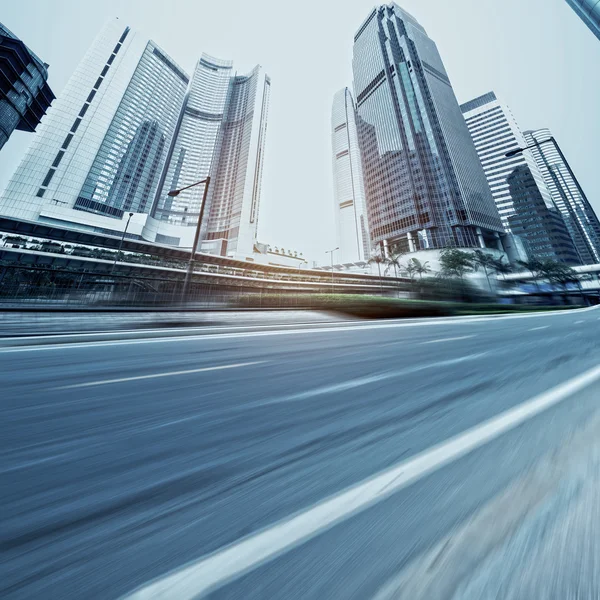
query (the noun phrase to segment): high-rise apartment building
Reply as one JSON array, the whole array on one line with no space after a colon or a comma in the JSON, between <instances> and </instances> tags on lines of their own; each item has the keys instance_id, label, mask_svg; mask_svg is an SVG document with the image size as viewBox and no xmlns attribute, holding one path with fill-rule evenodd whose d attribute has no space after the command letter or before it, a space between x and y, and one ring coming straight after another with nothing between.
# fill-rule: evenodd
<instances>
[{"instance_id":1,"label":"high-rise apartment building","mask_svg":"<svg viewBox=\"0 0 600 600\"><path fill-rule=\"evenodd\" d=\"M495 93L491 92L460 106L469 129L505 229L521 238L526 243L528 254L539 259L551 259L571 264L580 264L581 262L567 229L531 153L527 151L511 157L505 156L508 151L526 147L526 141L510 109L496 98Z\"/></svg>"},{"instance_id":2,"label":"high-rise apartment building","mask_svg":"<svg viewBox=\"0 0 600 600\"><path fill-rule=\"evenodd\" d=\"M599 40L600 38L600 0L567 0L568 3L589 28L594 33Z\"/></svg>"},{"instance_id":3,"label":"high-rise apartment building","mask_svg":"<svg viewBox=\"0 0 600 600\"><path fill-rule=\"evenodd\" d=\"M393 2L373 10L356 33L353 52L354 89L357 106L357 123L361 149L371 242L399 246L407 250L453 246L498 248L504 230L476 151L436 45L417 21Z\"/></svg>"},{"instance_id":4,"label":"high-rise apartment building","mask_svg":"<svg viewBox=\"0 0 600 600\"><path fill-rule=\"evenodd\" d=\"M232 73L232 64L203 54L192 78L154 43L115 19L101 31L48 115L0 200L0 213L17 218L71 226L104 233L121 234L127 226L127 236L191 248L203 193L200 185L171 198L168 191L190 185L210 175L212 180L205 214L204 249L226 254L252 253L256 236L270 81L257 66L247 77Z\"/></svg>"},{"instance_id":5,"label":"high-rise apartment building","mask_svg":"<svg viewBox=\"0 0 600 600\"><path fill-rule=\"evenodd\" d=\"M335 214L337 239L337 245L340 249L338 257L340 263L349 263L368 260L370 256L370 246L366 203L363 180L362 164L358 139L354 101L349 88L344 88L335 94L332 107L331 125L332 129L332 142Z\"/></svg>"},{"instance_id":6,"label":"high-rise apartment building","mask_svg":"<svg viewBox=\"0 0 600 600\"><path fill-rule=\"evenodd\" d=\"M561 212L570 234L574 242L583 264L595 264L600 263L600 223L583 190L566 159L560 147L548 129L541 129L533 131L525 131L524 136L533 156L556 205Z\"/></svg>"},{"instance_id":7,"label":"high-rise apartment building","mask_svg":"<svg viewBox=\"0 0 600 600\"><path fill-rule=\"evenodd\" d=\"M48 65L44 63L13 33L0 23L0 150L15 130L34 132L55 97L47 83L48 75Z\"/></svg>"}]
</instances>

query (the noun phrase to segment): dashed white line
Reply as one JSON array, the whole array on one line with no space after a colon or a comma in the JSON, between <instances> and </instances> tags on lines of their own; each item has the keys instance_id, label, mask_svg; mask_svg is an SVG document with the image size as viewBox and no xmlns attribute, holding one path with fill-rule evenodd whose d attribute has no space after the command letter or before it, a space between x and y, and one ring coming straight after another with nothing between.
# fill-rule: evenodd
<instances>
[{"instance_id":1,"label":"dashed white line","mask_svg":"<svg viewBox=\"0 0 600 600\"><path fill-rule=\"evenodd\" d=\"M579 320L574 323L576 324L582 324L586 321L580 320Z\"/></svg>"},{"instance_id":2,"label":"dashed white line","mask_svg":"<svg viewBox=\"0 0 600 600\"><path fill-rule=\"evenodd\" d=\"M128 377L115 379L108 379L69 385L52 388L54 390L62 390L89 387L126 382L132 381L149 379L205 372L229 369L236 368L264 363L266 361L253 361L249 362L222 365L186 370L175 371L163 373L158 373L146 375Z\"/></svg>"},{"instance_id":3,"label":"dashed white line","mask_svg":"<svg viewBox=\"0 0 600 600\"><path fill-rule=\"evenodd\" d=\"M528 330L530 331L536 331L543 330L549 328L549 326L541 326L539 327L535 327Z\"/></svg>"},{"instance_id":4,"label":"dashed white line","mask_svg":"<svg viewBox=\"0 0 600 600\"><path fill-rule=\"evenodd\" d=\"M427 344L431 344L448 342L462 340L472 338L477 336L475 335L467 335L463 336L453 337L448 338L444 338L433 340L422 342L423 345Z\"/></svg>"},{"instance_id":5,"label":"dashed white line","mask_svg":"<svg viewBox=\"0 0 600 600\"><path fill-rule=\"evenodd\" d=\"M126 600L152 600L172 598L190 600L215 590L298 546L385 499L429 474L453 462L564 400L600 379L600 365L570 380L409 459L285 519L265 528L165 576L149 582L126 596Z\"/></svg>"}]
</instances>

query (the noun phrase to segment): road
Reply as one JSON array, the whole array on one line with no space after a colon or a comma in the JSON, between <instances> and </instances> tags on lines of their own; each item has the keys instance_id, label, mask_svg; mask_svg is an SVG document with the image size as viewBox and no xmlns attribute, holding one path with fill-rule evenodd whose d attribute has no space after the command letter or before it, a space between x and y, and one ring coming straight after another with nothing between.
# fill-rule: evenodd
<instances>
[{"instance_id":1,"label":"road","mask_svg":"<svg viewBox=\"0 0 600 600\"><path fill-rule=\"evenodd\" d=\"M1 598L68 598L363 599L597 598L600 593L600 412L600 309L519 317L340 323L207 331L199 335L73 343L0 348L0 475L3 561L0 570Z\"/></svg>"}]
</instances>

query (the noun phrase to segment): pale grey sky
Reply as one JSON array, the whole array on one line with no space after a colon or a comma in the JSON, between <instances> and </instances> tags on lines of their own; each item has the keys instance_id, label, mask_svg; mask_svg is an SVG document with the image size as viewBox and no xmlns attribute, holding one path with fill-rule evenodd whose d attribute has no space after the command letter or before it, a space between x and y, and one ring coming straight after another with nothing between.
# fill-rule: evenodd
<instances>
[{"instance_id":1,"label":"pale grey sky","mask_svg":"<svg viewBox=\"0 0 600 600\"><path fill-rule=\"evenodd\" d=\"M260 62L273 79L259 234L260 241L304 252L309 258L325 262L324 251L334 243L333 204L329 123L332 94L352 81L351 67L353 34L375 4L367 0L324 1L312 0L291 4L273 0L231 0L227 2L208 0L32 0L4 3L0 20L50 65L50 83L57 96L105 20L117 16L133 28L142 30L189 72L203 51L218 57L233 59L238 70L243 73ZM439 48L460 103L491 90L510 106L522 129L549 127L554 132L595 209L600 212L599 148L600 144L600 44L563 0L405 0L398 2L422 23ZM0 153L0 190L5 186L32 137L18 131Z\"/></svg>"}]
</instances>

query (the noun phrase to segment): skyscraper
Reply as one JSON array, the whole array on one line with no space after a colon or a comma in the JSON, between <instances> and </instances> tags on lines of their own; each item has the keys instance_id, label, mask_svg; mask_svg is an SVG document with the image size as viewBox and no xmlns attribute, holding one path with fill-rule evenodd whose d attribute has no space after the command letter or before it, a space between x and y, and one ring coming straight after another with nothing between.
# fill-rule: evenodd
<instances>
[{"instance_id":1,"label":"skyscraper","mask_svg":"<svg viewBox=\"0 0 600 600\"><path fill-rule=\"evenodd\" d=\"M454 246L498 248L504 230L478 157L444 66L435 44L416 20L393 2L373 10L355 35L353 55L354 88L357 105L357 122L363 165L371 241L408 250Z\"/></svg>"},{"instance_id":2,"label":"skyscraper","mask_svg":"<svg viewBox=\"0 0 600 600\"><path fill-rule=\"evenodd\" d=\"M189 78L158 46L115 19L103 28L73 74L60 96L53 105L0 200L0 212L5 215L28 220L67 225L99 232L118 233L124 230L128 212L137 213L129 227L129 235L140 236L156 190L178 120Z\"/></svg>"},{"instance_id":3,"label":"skyscraper","mask_svg":"<svg viewBox=\"0 0 600 600\"><path fill-rule=\"evenodd\" d=\"M600 38L600 0L567 0L568 3L589 28L594 33L599 40Z\"/></svg>"},{"instance_id":4,"label":"skyscraper","mask_svg":"<svg viewBox=\"0 0 600 600\"><path fill-rule=\"evenodd\" d=\"M364 190L362 167L356 122L354 101L349 88L344 88L334 95L331 120L334 187L334 191L337 244L340 249L340 262L345 263L368 260L370 255L370 246L366 202Z\"/></svg>"},{"instance_id":5,"label":"skyscraper","mask_svg":"<svg viewBox=\"0 0 600 600\"><path fill-rule=\"evenodd\" d=\"M529 151L506 158L507 151L526 146L526 142L520 129L509 108L497 100L495 93L491 92L461 105L461 108L480 159L505 229L518 236L525 242L529 254L540 259L552 259L571 264L581 263L573 242L532 155Z\"/></svg>"},{"instance_id":6,"label":"skyscraper","mask_svg":"<svg viewBox=\"0 0 600 600\"><path fill-rule=\"evenodd\" d=\"M48 65L44 63L16 36L0 23L0 150L2 148L15 129L24 131L33 132L39 124L41 119L54 99L54 95L46 82L48 77Z\"/></svg>"},{"instance_id":7,"label":"skyscraper","mask_svg":"<svg viewBox=\"0 0 600 600\"><path fill-rule=\"evenodd\" d=\"M600 263L600 223L585 194L568 163L558 144L548 129L540 129L533 131L525 131L524 136L534 158L556 205L561 212L584 265Z\"/></svg>"},{"instance_id":8,"label":"skyscraper","mask_svg":"<svg viewBox=\"0 0 600 600\"><path fill-rule=\"evenodd\" d=\"M209 248L209 244L216 244L216 251L221 254L244 256L251 255L256 243L265 147L271 80L258 65L246 76L237 75L231 79L223 121L217 144L215 161L208 203L203 247Z\"/></svg>"},{"instance_id":9,"label":"skyscraper","mask_svg":"<svg viewBox=\"0 0 600 600\"><path fill-rule=\"evenodd\" d=\"M195 228L199 214L204 190L202 186L196 186L184 191L175 198L167 196L169 191L191 185L205 178L211 174L229 90L233 66L231 61L225 61L203 54L196 66L182 113L179 127L169 154L169 161L162 178L155 202L153 217L161 223L162 233L158 234L156 241L172 242L183 236L194 236L194 228L188 231L188 227ZM191 239L187 245L191 245Z\"/></svg>"},{"instance_id":10,"label":"skyscraper","mask_svg":"<svg viewBox=\"0 0 600 600\"><path fill-rule=\"evenodd\" d=\"M18 218L71 226L106 233L120 234L128 222L128 213L134 213L127 230L128 236L190 248L198 220L204 188L196 186L173 198L167 192L196 183L210 175L212 179L205 214L202 249L225 254L252 254L256 236L270 85L270 80L258 66L247 76L232 74L232 64L203 54L191 79L161 48L114 19L101 31L48 115L0 200L0 214Z\"/></svg>"}]
</instances>

